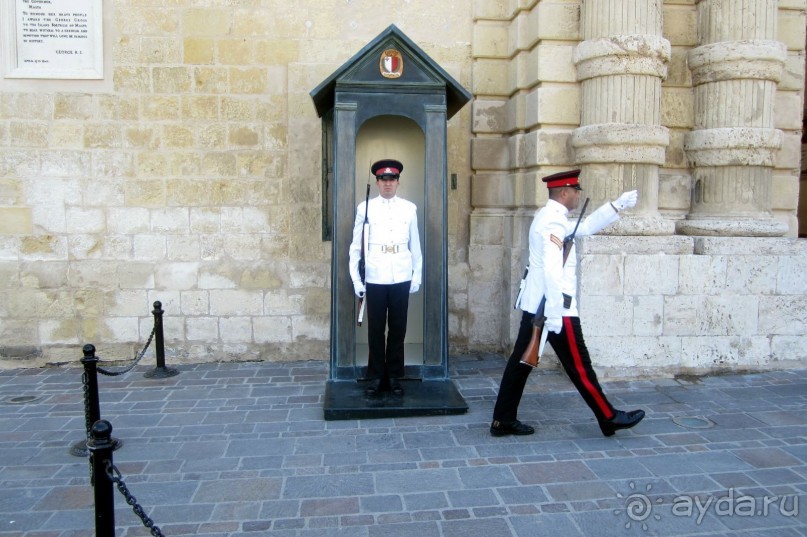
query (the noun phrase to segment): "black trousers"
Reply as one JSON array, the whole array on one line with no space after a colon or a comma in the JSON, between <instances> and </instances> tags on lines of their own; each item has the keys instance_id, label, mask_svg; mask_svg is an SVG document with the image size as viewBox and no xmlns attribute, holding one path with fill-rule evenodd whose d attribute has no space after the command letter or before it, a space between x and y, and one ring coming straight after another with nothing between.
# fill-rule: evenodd
<instances>
[{"instance_id":1,"label":"black trousers","mask_svg":"<svg viewBox=\"0 0 807 537\"><path fill-rule=\"evenodd\" d=\"M385 285L366 283L366 305L368 329L368 343L369 351L367 377L371 379L400 378L404 377L404 340L406 334L410 281L395 284Z\"/></svg>"},{"instance_id":2,"label":"black trousers","mask_svg":"<svg viewBox=\"0 0 807 537\"><path fill-rule=\"evenodd\" d=\"M614 409L604 394L592 367L588 351L583 338L579 317L563 317L561 334L548 333L547 340L554 350L571 381L599 421L610 419L614 416ZM513 351L509 358L503 374L492 419L504 422L516 421L518 407L529 375L533 368L519 362L531 338L533 314L524 311Z\"/></svg>"}]
</instances>

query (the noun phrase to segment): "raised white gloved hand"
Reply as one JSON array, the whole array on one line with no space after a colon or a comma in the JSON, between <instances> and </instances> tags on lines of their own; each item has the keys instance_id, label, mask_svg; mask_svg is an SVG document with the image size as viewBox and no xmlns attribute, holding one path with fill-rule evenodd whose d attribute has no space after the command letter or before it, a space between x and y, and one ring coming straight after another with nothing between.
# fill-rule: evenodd
<instances>
[{"instance_id":1,"label":"raised white gloved hand","mask_svg":"<svg viewBox=\"0 0 807 537\"><path fill-rule=\"evenodd\" d=\"M366 290L364 284L363 285L360 281L358 282L354 282L354 291L357 297L362 298L364 297Z\"/></svg>"},{"instance_id":2,"label":"raised white gloved hand","mask_svg":"<svg viewBox=\"0 0 807 537\"><path fill-rule=\"evenodd\" d=\"M411 294L415 293L419 290L420 286L420 284L419 283L411 282L410 284L410 288L409 293Z\"/></svg>"},{"instance_id":3,"label":"raised white gloved hand","mask_svg":"<svg viewBox=\"0 0 807 537\"><path fill-rule=\"evenodd\" d=\"M557 317L555 318L547 318L544 325L544 328L556 334L560 334L562 327L562 317Z\"/></svg>"},{"instance_id":4,"label":"raised white gloved hand","mask_svg":"<svg viewBox=\"0 0 807 537\"><path fill-rule=\"evenodd\" d=\"M612 206L619 212L633 207L637 204L638 198L638 194L637 190L634 190L623 193L616 201L612 202Z\"/></svg>"}]
</instances>

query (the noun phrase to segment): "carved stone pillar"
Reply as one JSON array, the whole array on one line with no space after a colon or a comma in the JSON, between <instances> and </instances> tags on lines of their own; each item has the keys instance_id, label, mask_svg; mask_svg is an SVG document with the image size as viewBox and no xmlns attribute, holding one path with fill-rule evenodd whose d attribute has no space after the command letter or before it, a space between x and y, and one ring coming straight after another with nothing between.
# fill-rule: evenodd
<instances>
[{"instance_id":1,"label":"carved stone pillar","mask_svg":"<svg viewBox=\"0 0 807 537\"><path fill-rule=\"evenodd\" d=\"M671 52L670 42L662 37L662 0L584 0L582 9L583 41L576 49L574 59L582 89L580 127L575 130L572 139L576 161L582 167L585 194L591 198L592 207L616 198L625 190L639 189L639 205L625 218L608 228L607 233L631 235L661 235L674 233L674 224L662 218L658 210L658 168L665 163L665 152L669 142L668 129L661 126L661 84L666 75Z\"/></svg>"},{"instance_id":2,"label":"carved stone pillar","mask_svg":"<svg viewBox=\"0 0 807 537\"><path fill-rule=\"evenodd\" d=\"M689 216L676 225L678 233L692 235L750 236L782 236L788 231L787 225L771 218L771 184L775 155L782 142L782 133L774 128L774 105L776 90L786 58L785 44L775 41L778 0L700 0L698 4L698 30L700 45L689 52L688 61L695 88L695 129L685 137L685 148L693 173L693 189Z\"/></svg>"}]
</instances>

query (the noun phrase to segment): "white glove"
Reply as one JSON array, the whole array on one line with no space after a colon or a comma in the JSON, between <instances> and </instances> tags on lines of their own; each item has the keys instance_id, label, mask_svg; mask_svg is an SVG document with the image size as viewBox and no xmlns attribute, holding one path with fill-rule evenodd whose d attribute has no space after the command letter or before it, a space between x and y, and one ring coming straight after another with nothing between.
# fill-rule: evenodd
<instances>
[{"instance_id":1,"label":"white glove","mask_svg":"<svg viewBox=\"0 0 807 537\"><path fill-rule=\"evenodd\" d=\"M620 212L626 209L630 209L636 205L638 200L638 194L637 190L633 190L624 193L616 200L612 204L617 211Z\"/></svg>"},{"instance_id":2,"label":"white glove","mask_svg":"<svg viewBox=\"0 0 807 537\"><path fill-rule=\"evenodd\" d=\"M360 281L358 282L354 282L354 291L357 297L362 298L364 297L366 289L365 288L364 283L363 285Z\"/></svg>"},{"instance_id":3,"label":"white glove","mask_svg":"<svg viewBox=\"0 0 807 537\"><path fill-rule=\"evenodd\" d=\"M556 334L560 334L562 327L562 320L561 316L556 318L547 318L544 325L545 329Z\"/></svg>"},{"instance_id":4,"label":"white glove","mask_svg":"<svg viewBox=\"0 0 807 537\"><path fill-rule=\"evenodd\" d=\"M420 284L419 283L411 282L410 284L410 288L409 293L411 294L415 293L419 290L420 286Z\"/></svg>"}]
</instances>

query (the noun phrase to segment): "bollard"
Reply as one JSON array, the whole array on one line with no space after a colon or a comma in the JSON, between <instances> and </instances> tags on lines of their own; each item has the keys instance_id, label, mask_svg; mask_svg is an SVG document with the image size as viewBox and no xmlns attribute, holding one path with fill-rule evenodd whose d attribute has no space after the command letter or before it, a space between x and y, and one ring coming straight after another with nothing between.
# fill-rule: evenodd
<instances>
[{"instance_id":1,"label":"bollard","mask_svg":"<svg viewBox=\"0 0 807 537\"><path fill-rule=\"evenodd\" d=\"M98 390L97 365L99 360L95 354L95 347L91 344L87 344L82 348L83 354L81 361L83 365L86 376L87 397L86 402L86 415L88 427L87 433L89 438L91 425L100 419L100 403Z\"/></svg>"},{"instance_id":2,"label":"bollard","mask_svg":"<svg viewBox=\"0 0 807 537\"><path fill-rule=\"evenodd\" d=\"M85 414L86 438L74 444L70 449L70 453L75 456L86 457L88 454L87 443L91 436L91 426L100 419L100 403L98 390L97 369L98 359L95 353L95 347L91 344L87 344L82 348L83 354L81 361L84 367L84 392ZM118 449L123 446L120 440L112 438L113 449Z\"/></svg>"},{"instance_id":3,"label":"bollard","mask_svg":"<svg viewBox=\"0 0 807 537\"><path fill-rule=\"evenodd\" d=\"M112 467L113 458L112 454L114 449L111 435L113 426L106 420L99 420L93 424L91 432L92 437L88 442L92 467L93 477L92 484L94 489L96 537L115 537L114 491L113 482L107 470Z\"/></svg>"},{"instance_id":4,"label":"bollard","mask_svg":"<svg viewBox=\"0 0 807 537\"><path fill-rule=\"evenodd\" d=\"M167 378L177 375L179 371L165 366L165 353L164 344L163 325L162 318L163 312L160 301L155 301L153 305L155 309L152 311L154 318L154 330L155 352L157 365L154 370L145 373L143 377L150 378Z\"/></svg>"}]
</instances>

